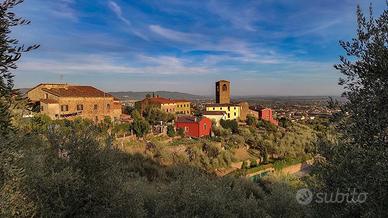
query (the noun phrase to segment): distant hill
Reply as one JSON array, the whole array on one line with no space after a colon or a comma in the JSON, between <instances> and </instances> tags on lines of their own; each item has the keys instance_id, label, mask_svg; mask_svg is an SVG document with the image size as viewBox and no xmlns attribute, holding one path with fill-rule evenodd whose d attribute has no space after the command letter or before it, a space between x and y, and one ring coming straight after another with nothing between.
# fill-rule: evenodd
<instances>
[{"instance_id":1,"label":"distant hill","mask_svg":"<svg viewBox=\"0 0 388 218\"><path fill-rule=\"evenodd\" d=\"M186 93L176 92L163 91L149 92L137 92L128 91L124 92L110 92L112 95L122 100L139 100L144 99L147 94L149 94L152 96L153 93L160 96L160 97L176 99L196 100L203 100L211 98L209 97L203 96L190 94Z\"/></svg>"},{"instance_id":2,"label":"distant hill","mask_svg":"<svg viewBox=\"0 0 388 218\"><path fill-rule=\"evenodd\" d=\"M22 88L18 89L21 95L22 94L23 95L27 93L30 89L31 88Z\"/></svg>"}]
</instances>

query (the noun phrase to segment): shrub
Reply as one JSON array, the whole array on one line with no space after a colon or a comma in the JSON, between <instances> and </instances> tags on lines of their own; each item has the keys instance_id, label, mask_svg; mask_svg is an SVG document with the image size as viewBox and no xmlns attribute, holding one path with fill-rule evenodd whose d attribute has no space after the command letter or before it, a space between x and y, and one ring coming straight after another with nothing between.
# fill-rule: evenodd
<instances>
[{"instance_id":1,"label":"shrub","mask_svg":"<svg viewBox=\"0 0 388 218\"><path fill-rule=\"evenodd\" d=\"M241 168L242 169L248 169L248 163L245 161L243 161Z\"/></svg>"},{"instance_id":2,"label":"shrub","mask_svg":"<svg viewBox=\"0 0 388 218\"><path fill-rule=\"evenodd\" d=\"M235 120L221 120L220 123L222 127L226 129L230 129L232 132L233 133L237 133L239 132L238 125L237 121Z\"/></svg>"},{"instance_id":3,"label":"shrub","mask_svg":"<svg viewBox=\"0 0 388 218\"><path fill-rule=\"evenodd\" d=\"M177 133L180 137L184 138L185 136L185 132L183 128L179 128L177 129Z\"/></svg>"},{"instance_id":4,"label":"shrub","mask_svg":"<svg viewBox=\"0 0 388 218\"><path fill-rule=\"evenodd\" d=\"M167 128L167 135L170 137L174 137L176 134L174 127L172 125L168 125Z\"/></svg>"},{"instance_id":5,"label":"shrub","mask_svg":"<svg viewBox=\"0 0 388 218\"><path fill-rule=\"evenodd\" d=\"M254 116L250 115L248 115L246 120L246 124L250 126L255 126L257 124L257 120Z\"/></svg>"},{"instance_id":6,"label":"shrub","mask_svg":"<svg viewBox=\"0 0 388 218\"><path fill-rule=\"evenodd\" d=\"M252 159L254 160L251 160L250 165L250 167L256 167L258 165L256 160Z\"/></svg>"}]
</instances>

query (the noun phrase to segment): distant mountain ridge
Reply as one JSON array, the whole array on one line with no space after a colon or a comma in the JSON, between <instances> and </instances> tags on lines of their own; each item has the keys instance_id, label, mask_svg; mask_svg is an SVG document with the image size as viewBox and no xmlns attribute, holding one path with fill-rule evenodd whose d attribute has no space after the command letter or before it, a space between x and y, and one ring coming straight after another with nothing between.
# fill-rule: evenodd
<instances>
[{"instance_id":1,"label":"distant mountain ridge","mask_svg":"<svg viewBox=\"0 0 388 218\"><path fill-rule=\"evenodd\" d=\"M160 97L176 99L197 100L201 100L210 99L210 97L203 96L190 94L186 93L176 92L165 91L145 92L123 91L125 92L108 92L121 100L140 100L145 98L147 94L153 95L154 94L155 96L159 95Z\"/></svg>"}]
</instances>

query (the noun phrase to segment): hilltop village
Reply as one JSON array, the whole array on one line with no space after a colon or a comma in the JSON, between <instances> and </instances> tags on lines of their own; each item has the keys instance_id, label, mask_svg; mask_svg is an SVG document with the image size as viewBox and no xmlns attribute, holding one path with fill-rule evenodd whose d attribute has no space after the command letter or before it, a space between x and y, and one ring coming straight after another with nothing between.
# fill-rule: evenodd
<instances>
[{"instance_id":1,"label":"hilltop village","mask_svg":"<svg viewBox=\"0 0 388 218\"><path fill-rule=\"evenodd\" d=\"M271 108L256 104L251 104L246 101L231 101L231 82L226 80L215 81L215 101L194 102L185 99L167 98L151 92L131 105L110 94L91 86L49 83L39 84L26 92L29 108L29 113L23 113L24 122L32 123L26 126L60 126L70 122L79 123L89 122L98 128L98 133L109 145L131 154L141 154L149 157L164 165L174 165L182 162L221 175L232 174L246 176L256 179L278 170L284 170L288 173L304 173L307 161L312 158L310 153L318 133L327 129L325 125L326 118L297 122L283 116L279 117ZM65 150L60 150L61 155L67 155Z\"/></svg>"},{"instance_id":2,"label":"hilltop village","mask_svg":"<svg viewBox=\"0 0 388 218\"><path fill-rule=\"evenodd\" d=\"M243 125L249 116L261 120L266 121L278 127L278 121L274 118L272 109L259 106L251 106L246 102L231 102L231 82L224 80L220 80L215 83L215 103L209 103L201 106L205 109L194 115L190 100L165 98L161 96L147 95L143 100L135 102L135 109L143 116L152 108L156 108L166 113L170 114L175 118L170 120L174 125L175 131L182 128L186 136L196 138L211 135L212 125L220 126L220 123L224 121L235 121ZM125 114L125 110L120 100L110 94L90 86L82 86L66 84L40 84L31 89L27 93L28 99L35 109L35 112L46 115L52 119L74 119L78 117L89 119L97 123L102 121L107 118L115 122L126 122L131 123L133 120L130 114ZM167 127L168 123L159 122L160 134Z\"/></svg>"}]
</instances>

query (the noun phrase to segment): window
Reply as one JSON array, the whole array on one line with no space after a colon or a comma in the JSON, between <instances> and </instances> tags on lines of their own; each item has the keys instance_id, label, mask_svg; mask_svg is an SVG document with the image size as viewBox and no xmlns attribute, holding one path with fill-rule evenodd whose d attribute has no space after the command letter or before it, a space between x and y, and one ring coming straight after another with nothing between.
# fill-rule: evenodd
<instances>
[{"instance_id":1,"label":"window","mask_svg":"<svg viewBox=\"0 0 388 218\"><path fill-rule=\"evenodd\" d=\"M230 106L228 106L228 111L230 111Z\"/></svg>"},{"instance_id":2,"label":"window","mask_svg":"<svg viewBox=\"0 0 388 218\"><path fill-rule=\"evenodd\" d=\"M228 118L230 118L230 114L228 112Z\"/></svg>"},{"instance_id":3,"label":"window","mask_svg":"<svg viewBox=\"0 0 388 218\"><path fill-rule=\"evenodd\" d=\"M238 115L236 113L236 112L234 112L234 116Z\"/></svg>"},{"instance_id":4,"label":"window","mask_svg":"<svg viewBox=\"0 0 388 218\"><path fill-rule=\"evenodd\" d=\"M80 111L84 110L83 109L83 104L78 104L77 106L77 110Z\"/></svg>"},{"instance_id":5,"label":"window","mask_svg":"<svg viewBox=\"0 0 388 218\"><path fill-rule=\"evenodd\" d=\"M215 107L213 107L213 110L215 110Z\"/></svg>"},{"instance_id":6,"label":"window","mask_svg":"<svg viewBox=\"0 0 388 218\"><path fill-rule=\"evenodd\" d=\"M223 84L222 89L222 91L227 91L228 89L227 85L225 84Z\"/></svg>"},{"instance_id":7,"label":"window","mask_svg":"<svg viewBox=\"0 0 388 218\"><path fill-rule=\"evenodd\" d=\"M107 104L107 110L110 110L110 104Z\"/></svg>"},{"instance_id":8,"label":"window","mask_svg":"<svg viewBox=\"0 0 388 218\"><path fill-rule=\"evenodd\" d=\"M206 122L204 125L204 130L208 129L207 128Z\"/></svg>"},{"instance_id":9,"label":"window","mask_svg":"<svg viewBox=\"0 0 388 218\"><path fill-rule=\"evenodd\" d=\"M98 105L96 103L94 106L94 110L97 110L98 109Z\"/></svg>"},{"instance_id":10,"label":"window","mask_svg":"<svg viewBox=\"0 0 388 218\"><path fill-rule=\"evenodd\" d=\"M61 105L61 110L62 112L67 111L68 111L68 105Z\"/></svg>"},{"instance_id":11,"label":"window","mask_svg":"<svg viewBox=\"0 0 388 218\"><path fill-rule=\"evenodd\" d=\"M45 99L48 99L48 95L49 94L45 93Z\"/></svg>"},{"instance_id":12,"label":"window","mask_svg":"<svg viewBox=\"0 0 388 218\"><path fill-rule=\"evenodd\" d=\"M40 106L40 111L43 111L44 109L44 107L42 106Z\"/></svg>"}]
</instances>

